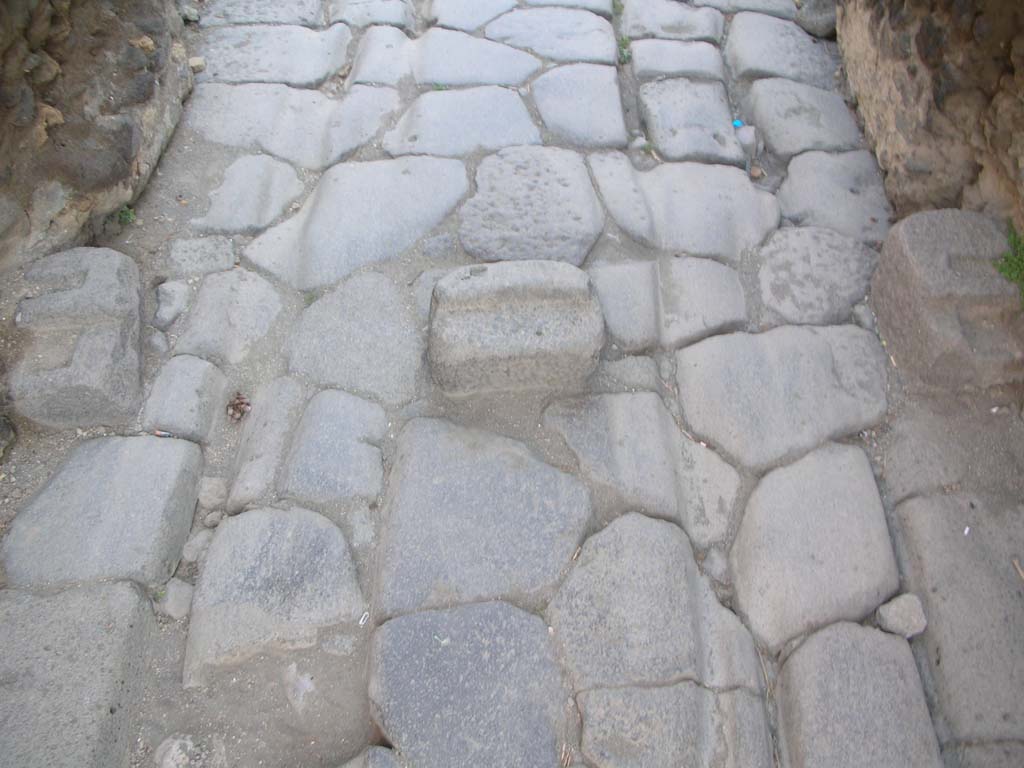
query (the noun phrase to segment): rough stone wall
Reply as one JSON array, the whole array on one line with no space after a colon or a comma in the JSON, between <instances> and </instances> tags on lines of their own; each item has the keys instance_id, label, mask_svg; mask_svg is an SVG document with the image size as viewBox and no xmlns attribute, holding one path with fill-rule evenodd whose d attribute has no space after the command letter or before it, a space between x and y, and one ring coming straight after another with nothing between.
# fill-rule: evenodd
<instances>
[{"instance_id":1,"label":"rough stone wall","mask_svg":"<svg viewBox=\"0 0 1024 768\"><path fill-rule=\"evenodd\" d=\"M886 190L900 217L921 209L961 207L1014 218L1018 229L1024 229L1024 3L1020 0L840 0L837 33L849 82L865 124L865 131L886 174Z\"/></svg>"}]
</instances>

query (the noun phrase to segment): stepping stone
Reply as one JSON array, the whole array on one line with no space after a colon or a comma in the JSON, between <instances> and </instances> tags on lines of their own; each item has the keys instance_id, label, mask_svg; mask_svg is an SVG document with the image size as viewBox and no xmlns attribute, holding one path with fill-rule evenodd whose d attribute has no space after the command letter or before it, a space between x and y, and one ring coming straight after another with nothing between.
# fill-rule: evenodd
<instances>
[{"instance_id":1,"label":"stepping stone","mask_svg":"<svg viewBox=\"0 0 1024 768\"><path fill-rule=\"evenodd\" d=\"M415 419L401 432L383 516L387 521L377 553L379 565L375 608L385 618L432 608L496 599L516 600L537 609L549 599L570 566L591 514L586 488L576 479L541 462L521 443L482 431L465 429L433 419Z\"/></svg>"},{"instance_id":2,"label":"stepping stone","mask_svg":"<svg viewBox=\"0 0 1024 768\"><path fill-rule=\"evenodd\" d=\"M434 379L448 395L530 390L580 391L595 368L604 342L604 325L600 306L585 273L567 264L547 261L525 261L459 268L440 280L434 290L430 324L429 358Z\"/></svg>"},{"instance_id":3,"label":"stepping stone","mask_svg":"<svg viewBox=\"0 0 1024 768\"><path fill-rule=\"evenodd\" d=\"M568 150L548 147L513 147L483 159L477 170L477 192L460 210L460 239L467 252L481 260L492 261L543 259L568 262L577 266L582 263L602 231L605 217L581 155Z\"/></svg>"},{"instance_id":4,"label":"stepping stone","mask_svg":"<svg viewBox=\"0 0 1024 768\"><path fill-rule=\"evenodd\" d=\"M512 11L489 23L485 29L486 37L515 47L527 49L542 57L557 61L576 61L615 65L617 58L617 44L612 27L608 20L583 10L566 8L520 8Z\"/></svg>"},{"instance_id":5,"label":"stepping stone","mask_svg":"<svg viewBox=\"0 0 1024 768\"><path fill-rule=\"evenodd\" d=\"M318 26L322 21L322 5L320 0L292 0L287 3L282 3L278 0L210 0L204 4L200 20L200 27L228 24L243 24L252 23L275 24L295 24L309 26Z\"/></svg>"},{"instance_id":6,"label":"stepping stone","mask_svg":"<svg viewBox=\"0 0 1024 768\"><path fill-rule=\"evenodd\" d=\"M784 159L809 150L839 151L857 149L861 144L860 131L844 99L837 93L784 79L768 78L755 81L750 87L749 100L753 122L763 134L766 146L773 153Z\"/></svg>"},{"instance_id":7,"label":"stepping stone","mask_svg":"<svg viewBox=\"0 0 1024 768\"><path fill-rule=\"evenodd\" d=\"M441 222L469 189L465 169L461 162L435 158L402 158L396 160L350 163L334 166L322 176L316 188L295 216L265 232L247 247L246 256L256 265L302 291L332 285L363 266L397 257Z\"/></svg>"},{"instance_id":8,"label":"stepping stone","mask_svg":"<svg viewBox=\"0 0 1024 768\"><path fill-rule=\"evenodd\" d=\"M443 611L429 611L391 620L375 631L369 688L374 718L386 738L407 763L425 767L468 768L499 763L510 768L529 768L559 764L569 729L567 695L546 626L539 618L505 603L484 603Z\"/></svg>"},{"instance_id":9,"label":"stepping stone","mask_svg":"<svg viewBox=\"0 0 1024 768\"><path fill-rule=\"evenodd\" d=\"M391 280L377 273L367 272L353 277L309 306L303 313L286 348L291 372L309 377L319 384L343 388L391 406L401 405L412 400L416 392L416 376L421 367L423 347L419 329L403 295Z\"/></svg>"},{"instance_id":10,"label":"stepping stone","mask_svg":"<svg viewBox=\"0 0 1024 768\"><path fill-rule=\"evenodd\" d=\"M786 326L760 334L737 333L708 339L677 352L677 378L684 421L693 432L755 471L795 458L828 440L850 435L878 423L887 410L885 355L874 334L853 326L810 327Z\"/></svg>"},{"instance_id":11,"label":"stepping stone","mask_svg":"<svg viewBox=\"0 0 1024 768\"><path fill-rule=\"evenodd\" d=\"M235 263L234 252L232 242L229 238L220 236L208 236L197 238L188 238L175 240L171 243L167 259L168 268L171 275L175 277L201 276L209 273L232 269Z\"/></svg>"},{"instance_id":12,"label":"stepping stone","mask_svg":"<svg viewBox=\"0 0 1024 768\"><path fill-rule=\"evenodd\" d=\"M217 417L223 414L228 398L228 383L224 375L215 365L199 358L186 355L177 355L164 364L153 384L142 416L142 428L147 431L157 430L167 432L177 437L203 444L208 443Z\"/></svg>"},{"instance_id":13,"label":"stepping stone","mask_svg":"<svg viewBox=\"0 0 1024 768\"><path fill-rule=\"evenodd\" d=\"M197 52L206 59L206 68L196 75L197 82L213 81L231 83L273 82L302 87L316 87L338 72L345 63L352 32L344 24L337 24L321 31L299 26L269 26L265 25L220 27L207 31L202 37Z\"/></svg>"},{"instance_id":14,"label":"stepping stone","mask_svg":"<svg viewBox=\"0 0 1024 768\"><path fill-rule=\"evenodd\" d=\"M936 738L911 649L905 640L876 630L842 622L818 632L799 647L785 663L780 674L776 699L778 703L780 746L784 765L796 768L827 765L842 768L858 766L941 768Z\"/></svg>"},{"instance_id":15,"label":"stepping stone","mask_svg":"<svg viewBox=\"0 0 1024 768\"><path fill-rule=\"evenodd\" d=\"M513 145L542 143L540 135L519 95L515 91L493 86L486 86L462 90L429 92L418 96L395 127L384 136L383 149L392 156L415 154L460 157L480 151L493 151Z\"/></svg>"},{"instance_id":16,"label":"stepping stone","mask_svg":"<svg viewBox=\"0 0 1024 768\"><path fill-rule=\"evenodd\" d=\"M382 458L379 446L387 431L387 416L380 406L341 391L325 390L315 395L306 406L278 485L281 496L312 505L322 506L374 501L380 492L383 478Z\"/></svg>"},{"instance_id":17,"label":"stepping stone","mask_svg":"<svg viewBox=\"0 0 1024 768\"><path fill-rule=\"evenodd\" d=\"M252 234L266 227L282 216L289 206L303 194L304 186L295 171L290 165L265 155L243 156L232 163L226 170L221 185L209 195L210 206L205 217L192 220L192 225L202 231Z\"/></svg>"},{"instance_id":18,"label":"stepping stone","mask_svg":"<svg viewBox=\"0 0 1024 768\"><path fill-rule=\"evenodd\" d=\"M35 595L11 589L0 590L0 646L3 650L3 694L0 698L0 752L6 765L93 768L128 765L135 743L133 719L143 705L143 678L148 662L149 644L156 629L148 601L134 586L124 582L76 587L53 595Z\"/></svg>"},{"instance_id":19,"label":"stepping stone","mask_svg":"<svg viewBox=\"0 0 1024 768\"><path fill-rule=\"evenodd\" d=\"M635 40L630 43L633 74L641 81L665 77L683 77L699 80L725 80L724 66L721 54L716 46L705 42L687 42L664 40Z\"/></svg>"},{"instance_id":20,"label":"stepping stone","mask_svg":"<svg viewBox=\"0 0 1024 768\"><path fill-rule=\"evenodd\" d=\"M578 64L559 67L549 71L537 79L531 87L535 103L547 129L563 140L576 146L589 148L612 147L626 147L628 140L623 116L617 73L614 67L589 64Z\"/></svg>"},{"instance_id":21,"label":"stepping stone","mask_svg":"<svg viewBox=\"0 0 1024 768\"><path fill-rule=\"evenodd\" d=\"M593 502L601 520L608 521L631 510L681 524L696 547L703 549L727 537L740 485L739 474L709 449L681 435L674 421L656 394L647 393L613 394L556 402L544 410L544 425L560 434L577 457L581 474L591 489Z\"/></svg>"},{"instance_id":22,"label":"stepping stone","mask_svg":"<svg viewBox=\"0 0 1024 768\"><path fill-rule=\"evenodd\" d=\"M622 153L592 154L588 159L600 192L612 217L633 238L652 247L738 263L742 252L760 244L779 223L779 207L773 195L755 187L741 169L692 163L662 164L650 171L637 171Z\"/></svg>"},{"instance_id":23,"label":"stepping stone","mask_svg":"<svg viewBox=\"0 0 1024 768\"><path fill-rule=\"evenodd\" d=\"M708 8L694 8L672 0L629 0L622 14L620 30L623 35L631 39L650 37L688 41L702 41L717 43L721 40L724 26L724 18L719 11Z\"/></svg>"},{"instance_id":24,"label":"stepping stone","mask_svg":"<svg viewBox=\"0 0 1024 768\"><path fill-rule=\"evenodd\" d=\"M742 689L716 694L689 681L665 687L584 690L578 697L583 723L582 752L589 762L600 768L619 766L644 766L648 768L676 768L683 765L704 768L769 768L773 765L771 743L762 700Z\"/></svg>"},{"instance_id":25,"label":"stepping stone","mask_svg":"<svg viewBox=\"0 0 1024 768\"><path fill-rule=\"evenodd\" d=\"M225 272L212 274L204 279L193 307L186 319L183 330L175 345L176 354L189 354L205 358L221 366L238 364L246 359L253 346L269 332L281 310L281 302L277 292L269 282L254 272L239 268Z\"/></svg>"},{"instance_id":26,"label":"stepping stone","mask_svg":"<svg viewBox=\"0 0 1024 768\"><path fill-rule=\"evenodd\" d=\"M829 228L869 244L879 244L886 238L891 212L879 170L873 155L867 150L834 154L814 151L802 154L792 159L789 164L787 177L779 189L778 198L783 216L799 225Z\"/></svg>"},{"instance_id":27,"label":"stepping stone","mask_svg":"<svg viewBox=\"0 0 1024 768\"><path fill-rule=\"evenodd\" d=\"M744 11L749 11L777 17L782 19L791 20L797 16L797 7L793 0L693 0L693 4L697 6L714 8L726 14L734 14ZM801 5L805 4L812 0L804 0Z\"/></svg>"},{"instance_id":28,"label":"stepping stone","mask_svg":"<svg viewBox=\"0 0 1024 768\"><path fill-rule=\"evenodd\" d=\"M791 465L770 472L759 482L749 501L730 554L737 608L747 619L754 636L773 652L795 637L840 620L859 621L870 614L899 588L899 578L883 509L870 464L860 447L828 444Z\"/></svg>"},{"instance_id":29,"label":"stepping stone","mask_svg":"<svg viewBox=\"0 0 1024 768\"><path fill-rule=\"evenodd\" d=\"M576 692L593 688L656 685L688 679L710 688L746 688L759 693L763 678L752 639L737 617L719 604L709 584L701 577L685 534L674 524L629 513L586 541L573 569L544 613Z\"/></svg>"},{"instance_id":30,"label":"stepping stone","mask_svg":"<svg viewBox=\"0 0 1024 768\"><path fill-rule=\"evenodd\" d=\"M429 17L433 19L438 26L451 28L469 32L477 29L502 14L517 6L516 0L431 0Z\"/></svg>"},{"instance_id":31,"label":"stepping stone","mask_svg":"<svg viewBox=\"0 0 1024 768\"><path fill-rule=\"evenodd\" d=\"M742 12L733 17L724 53L733 76L744 81L762 78L783 78L830 90L836 89L835 74L839 64L838 56L824 44L807 34L795 23L759 13Z\"/></svg>"},{"instance_id":32,"label":"stepping stone","mask_svg":"<svg viewBox=\"0 0 1024 768\"><path fill-rule=\"evenodd\" d=\"M9 584L16 587L44 587L94 580L131 579L147 586L165 583L175 569L190 528L197 497L202 458L200 447L188 441L141 436L96 438L76 445L39 493L18 512L0 546L0 555Z\"/></svg>"},{"instance_id":33,"label":"stepping stone","mask_svg":"<svg viewBox=\"0 0 1024 768\"><path fill-rule=\"evenodd\" d=\"M224 520L217 528L194 592L184 664L184 687L204 686L213 668L240 663L258 654L312 648L318 644L318 631L329 626L356 624L366 608L346 539L338 527L320 515L300 508L285 510L257 509Z\"/></svg>"},{"instance_id":34,"label":"stepping stone","mask_svg":"<svg viewBox=\"0 0 1024 768\"><path fill-rule=\"evenodd\" d=\"M355 27L362 27L378 24L407 28L413 25L414 10L409 0L329 0L327 9L328 17L331 22L343 22Z\"/></svg>"},{"instance_id":35,"label":"stepping stone","mask_svg":"<svg viewBox=\"0 0 1024 768\"><path fill-rule=\"evenodd\" d=\"M757 257L760 267L758 272L761 300L766 310L767 324L776 325L785 323L826 325L847 322L851 316L854 306L867 296L871 277L878 258L876 253L855 240L828 229L813 227L782 228L774 233L760 250Z\"/></svg>"},{"instance_id":36,"label":"stepping stone","mask_svg":"<svg viewBox=\"0 0 1024 768\"><path fill-rule=\"evenodd\" d=\"M681 79L672 79L642 85L639 92L640 107L644 123L658 152L668 160L691 160L699 162L744 165L747 158L736 137L725 88L721 82L693 81Z\"/></svg>"},{"instance_id":37,"label":"stepping stone","mask_svg":"<svg viewBox=\"0 0 1024 768\"><path fill-rule=\"evenodd\" d=\"M196 86L183 117L183 124L207 140L253 152L265 152L306 168L322 170L338 162L375 136L386 117L401 105L395 89L353 86L342 99L333 99L317 91L301 90L278 84L231 85L218 83L203 83Z\"/></svg>"},{"instance_id":38,"label":"stepping stone","mask_svg":"<svg viewBox=\"0 0 1024 768\"><path fill-rule=\"evenodd\" d=\"M20 358L12 367L9 380L9 397L14 413L45 428L62 429L77 427L123 425L136 417L141 398L140 307L140 274L134 262L120 252L103 248L75 248L38 259L26 270L25 279L36 295L20 300L13 320L25 347Z\"/></svg>"}]
</instances>

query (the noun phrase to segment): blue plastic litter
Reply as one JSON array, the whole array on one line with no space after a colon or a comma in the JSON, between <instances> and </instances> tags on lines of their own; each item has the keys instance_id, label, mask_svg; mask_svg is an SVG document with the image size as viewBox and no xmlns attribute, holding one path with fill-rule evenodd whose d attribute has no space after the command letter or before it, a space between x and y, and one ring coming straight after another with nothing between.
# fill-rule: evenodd
<instances>
[{"instance_id":1,"label":"blue plastic litter","mask_svg":"<svg viewBox=\"0 0 1024 768\"><path fill-rule=\"evenodd\" d=\"M738 128L743 127L744 123L743 121L739 119L735 119L732 124L734 128Z\"/></svg>"}]
</instances>

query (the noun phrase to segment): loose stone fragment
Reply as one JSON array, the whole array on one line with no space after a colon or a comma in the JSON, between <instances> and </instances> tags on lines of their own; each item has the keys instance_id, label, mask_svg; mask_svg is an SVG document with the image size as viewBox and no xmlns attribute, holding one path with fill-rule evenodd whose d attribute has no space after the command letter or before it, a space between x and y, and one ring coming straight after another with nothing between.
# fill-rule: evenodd
<instances>
[{"instance_id":1,"label":"loose stone fragment","mask_svg":"<svg viewBox=\"0 0 1024 768\"><path fill-rule=\"evenodd\" d=\"M636 40L631 42L630 47L633 73L640 80L656 79L664 76L723 81L725 78L724 67L721 54L716 46L706 42L685 42L665 40Z\"/></svg>"},{"instance_id":2,"label":"loose stone fragment","mask_svg":"<svg viewBox=\"0 0 1024 768\"><path fill-rule=\"evenodd\" d=\"M412 26L414 13L411 3L407 0L329 0L328 9L328 17L331 22L343 22L356 27L361 27L378 24L407 28Z\"/></svg>"},{"instance_id":3,"label":"loose stone fragment","mask_svg":"<svg viewBox=\"0 0 1024 768\"><path fill-rule=\"evenodd\" d=\"M742 12L733 17L725 50L725 57L735 78L750 80L767 77L783 78L834 91L838 57L826 46L807 34L796 23L757 13Z\"/></svg>"},{"instance_id":4,"label":"loose stone fragment","mask_svg":"<svg viewBox=\"0 0 1024 768\"><path fill-rule=\"evenodd\" d=\"M760 128L770 151L784 159L809 150L839 151L856 149L861 143L860 132L850 110L841 96L837 93L779 78L766 78L754 82L750 88L749 101L754 124Z\"/></svg>"},{"instance_id":5,"label":"loose stone fragment","mask_svg":"<svg viewBox=\"0 0 1024 768\"><path fill-rule=\"evenodd\" d=\"M920 599L915 594L902 594L877 609L876 619L880 627L886 631L897 634L909 639L922 633L928 627Z\"/></svg>"},{"instance_id":6,"label":"loose stone fragment","mask_svg":"<svg viewBox=\"0 0 1024 768\"><path fill-rule=\"evenodd\" d=\"M444 611L429 611L391 620L378 629L374 637L369 689L374 718L390 744L411 764L425 768L468 768L498 762L509 768L532 768L558 765L569 724L565 703L568 697L545 625L537 617L504 603L482 603Z\"/></svg>"},{"instance_id":7,"label":"loose stone fragment","mask_svg":"<svg viewBox=\"0 0 1024 768\"><path fill-rule=\"evenodd\" d=\"M590 148L627 146L627 138L616 71L614 67L586 64L575 64L556 68L539 77L531 86L535 102L546 127L560 138L576 146Z\"/></svg>"},{"instance_id":8,"label":"loose stone fragment","mask_svg":"<svg viewBox=\"0 0 1024 768\"><path fill-rule=\"evenodd\" d=\"M186 311L192 296L191 290L187 282L183 280L171 280L160 284L156 289L157 303L157 309L153 318L153 325L158 328L166 330Z\"/></svg>"},{"instance_id":9,"label":"loose stone fragment","mask_svg":"<svg viewBox=\"0 0 1024 768\"><path fill-rule=\"evenodd\" d=\"M223 374L215 365L199 358L186 355L180 355L172 358L162 367L151 389L142 417L142 427L147 431L159 430L187 440L205 444L208 440L216 419L221 413L227 394L227 381Z\"/></svg>"},{"instance_id":10,"label":"loose stone fragment","mask_svg":"<svg viewBox=\"0 0 1024 768\"><path fill-rule=\"evenodd\" d=\"M839 623L817 633L800 646L783 665L778 684L780 746L784 764L793 768L873 766L927 768L942 766L934 732L915 663L906 640L848 623Z\"/></svg>"},{"instance_id":11,"label":"loose stone fragment","mask_svg":"<svg viewBox=\"0 0 1024 768\"><path fill-rule=\"evenodd\" d=\"M544 261L525 261L459 268L440 280L434 289L430 327L429 356L433 376L449 395L515 390L550 390L579 391L596 367L604 339L604 325L600 307L585 273L567 264Z\"/></svg>"},{"instance_id":12,"label":"loose stone fragment","mask_svg":"<svg viewBox=\"0 0 1024 768\"><path fill-rule=\"evenodd\" d=\"M221 185L210 194L210 206L205 217L191 221L197 229L214 232L253 233L266 227L283 214L290 204L303 194L304 187L293 168L285 163L264 155L240 157L227 168Z\"/></svg>"},{"instance_id":13,"label":"loose stone fragment","mask_svg":"<svg viewBox=\"0 0 1024 768\"><path fill-rule=\"evenodd\" d=\"M202 462L201 448L188 441L142 436L98 438L76 445L45 486L15 517L0 547L0 554L10 585L38 587L104 579L131 579L145 585L164 583L174 571L193 517Z\"/></svg>"},{"instance_id":14,"label":"loose stone fragment","mask_svg":"<svg viewBox=\"0 0 1024 768\"><path fill-rule=\"evenodd\" d=\"M797 7L793 0L693 0L693 5L714 8L726 14L733 14L743 11L751 11L789 20L794 18L797 13ZM812 0L803 0L802 6Z\"/></svg>"},{"instance_id":15,"label":"loose stone fragment","mask_svg":"<svg viewBox=\"0 0 1024 768\"><path fill-rule=\"evenodd\" d=\"M430 7L430 15L439 26L467 31L473 31L500 15L512 9L517 5L516 0L432 0Z\"/></svg>"},{"instance_id":16,"label":"loose stone fragment","mask_svg":"<svg viewBox=\"0 0 1024 768\"><path fill-rule=\"evenodd\" d=\"M154 608L156 612L177 621L186 617L190 609L193 592L193 585L176 578L171 578L160 592L158 598L154 603Z\"/></svg>"},{"instance_id":17,"label":"loose stone fragment","mask_svg":"<svg viewBox=\"0 0 1024 768\"><path fill-rule=\"evenodd\" d=\"M556 61L576 61L606 64L615 64L617 55L616 42L611 24L606 19L583 10L560 8L528 8L514 10L489 23L485 29L486 37L520 48L528 49L541 56Z\"/></svg>"},{"instance_id":18,"label":"loose stone fragment","mask_svg":"<svg viewBox=\"0 0 1024 768\"><path fill-rule=\"evenodd\" d=\"M209 237L175 240L171 243L168 259L169 272L174 276L179 277L201 276L209 273L231 269L234 265L234 254L231 239L219 236L209 236Z\"/></svg>"},{"instance_id":19,"label":"loose stone fragment","mask_svg":"<svg viewBox=\"0 0 1024 768\"><path fill-rule=\"evenodd\" d=\"M320 0L292 0L287 3L282 3L278 0L211 0L204 4L204 11L200 22L201 26L210 26L224 24L244 24L249 23L318 25L321 21L322 10Z\"/></svg>"},{"instance_id":20,"label":"loose stone fragment","mask_svg":"<svg viewBox=\"0 0 1024 768\"><path fill-rule=\"evenodd\" d=\"M621 20L621 30L624 35L632 39L650 37L688 41L705 41L718 44L723 34L724 18L719 11L708 8L693 8L673 0L632 0L626 3Z\"/></svg>"},{"instance_id":21,"label":"loose stone fragment","mask_svg":"<svg viewBox=\"0 0 1024 768\"><path fill-rule=\"evenodd\" d=\"M639 100L644 122L659 153L668 160L692 160L698 162L743 165L746 157L736 138L724 85L720 82L671 79L646 84L640 87Z\"/></svg>"}]
</instances>

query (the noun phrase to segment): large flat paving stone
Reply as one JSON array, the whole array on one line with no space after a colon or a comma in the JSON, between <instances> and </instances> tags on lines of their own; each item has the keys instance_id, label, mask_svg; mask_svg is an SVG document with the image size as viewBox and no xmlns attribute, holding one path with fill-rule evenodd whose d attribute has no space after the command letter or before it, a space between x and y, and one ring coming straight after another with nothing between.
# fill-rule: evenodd
<instances>
[{"instance_id":1,"label":"large flat paving stone","mask_svg":"<svg viewBox=\"0 0 1024 768\"><path fill-rule=\"evenodd\" d=\"M200 231L253 234L266 227L282 216L289 206L303 194L304 186L294 169L284 162L265 155L252 155L239 158L226 169L222 183L209 194L210 204L205 216L190 222Z\"/></svg>"},{"instance_id":2,"label":"large flat paving stone","mask_svg":"<svg viewBox=\"0 0 1024 768\"><path fill-rule=\"evenodd\" d=\"M190 528L198 491L203 456L198 445L182 440L143 436L97 438L76 445L40 492L15 516L0 547L0 554L9 585L38 587L104 579L130 579L145 585L164 584L174 571Z\"/></svg>"},{"instance_id":3,"label":"large flat paving stone","mask_svg":"<svg viewBox=\"0 0 1024 768\"><path fill-rule=\"evenodd\" d=\"M761 689L762 673L750 634L735 615L719 604L697 567L686 535L674 524L629 513L586 541L574 568L545 612L576 692L597 688L663 684L689 680L707 687Z\"/></svg>"},{"instance_id":4,"label":"large flat paving stone","mask_svg":"<svg viewBox=\"0 0 1024 768\"><path fill-rule=\"evenodd\" d=\"M624 35L632 39L649 37L687 41L704 41L717 44L722 37L724 25L724 17L719 11L709 8L695 8L673 0L630 0L625 5L621 20L621 30Z\"/></svg>"},{"instance_id":5,"label":"large flat paving stone","mask_svg":"<svg viewBox=\"0 0 1024 768\"><path fill-rule=\"evenodd\" d=\"M308 26L317 26L322 20L322 4L320 0L293 0L287 3L282 3L278 0L211 0L204 4L200 18L200 26L214 26L226 24L264 23L269 24L294 24Z\"/></svg>"},{"instance_id":6,"label":"large flat paving stone","mask_svg":"<svg viewBox=\"0 0 1024 768\"><path fill-rule=\"evenodd\" d=\"M365 265L397 257L443 220L469 189L464 166L458 161L435 158L402 158L393 160L340 164L322 176L315 190L296 215L264 233L247 247L246 254L255 264L302 291L330 285Z\"/></svg>"},{"instance_id":7,"label":"large flat paving stone","mask_svg":"<svg viewBox=\"0 0 1024 768\"><path fill-rule=\"evenodd\" d=\"M934 732L915 663L907 642L902 638L849 623L837 623L813 635L787 659L780 674L777 693L782 764L788 768L876 766L880 768L938 768L942 765Z\"/></svg>"},{"instance_id":8,"label":"large flat paving stone","mask_svg":"<svg viewBox=\"0 0 1024 768\"><path fill-rule=\"evenodd\" d=\"M579 147L593 148L626 147L627 138L617 74L615 67L591 64L576 64L554 68L533 82L531 88L535 104L547 129L563 140Z\"/></svg>"},{"instance_id":9,"label":"large flat paving stone","mask_svg":"<svg viewBox=\"0 0 1024 768\"><path fill-rule=\"evenodd\" d=\"M578 480L538 460L522 443L485 432L461 428L439 420L415 419L399 435L397 454L384 507L386 524L377 554L379 564L375 610L384 617L482 600L503 599L538 607L548 600L570 566L591 514L587 490Z\"/></svg>"},{"instance_id":10,"label":"large flat paving stone","mask_svg":"<svg viewBox=\"0 0 1024 768\"><path fill-rule=\"evenodd\" d=\"M163 365L152 386L142 415L142 428L148 431L159 430L175 436L203 444L208 442L217 419L223 415L228 399L228 382L223 373L212 363L190 355L176 355Z\"/></svg>"},{"instance_id":11,"label":"large flat paving stone","mask_svg":"<svg viewBox=\"0 0 1024 768\"><path fill-rule=\"evenodd\" d=\"M835 90L835 75L838 65L838 55L825 44L808 34L795 23L759 13L742 12L735 15L731 23L724 53L732 73L737 78L747 80L763 78L783 78L830 90Z\"/></svg>"},{"instance_id":12,"label":"large flat paving stone","mask_svg":"<svg viewBox=\"0 0 1024 768\"><path fill-rule=\"evenodd\" d=\"M516 0L431 0L429 7L429 16L440 26L469 32L477 29L498 16L514 8L517 4Z\"/></svg>"},{"instance_id":13,"label":"large flat paving stone","mask_svg":"<svg viewBox=\"0 0 1024 768\"><path fill-rule=\"evenodd\" d=\"M763 134L765 143L769 150L783 159L810 150L837 151L857 149L862 143L859 129L851 111L838 93L780 78L766 78L754 82L750 87L749 100L752 121Z\"/></svg>"},{"instance_id":14,"label":"large flat paving stone","mask_svg":"<svg viewBox=\"0 0 1024 768\"><path fill-rule=\"evenodd\" d=\"M545 259L568 262L577 266L583 262L603 229L605 216L581 156L573 151L550 147L511 147L482 160L477 170L476 193L460 210L460 240L471 255L486 261Z\"/></svg>"},{"instance_id":15,"label":"large flat paving stone","mask_svg":"<svg viewBox=\"0 0 1024 768\"><path fill-rule=\"evenodd\" d=\"M446 392L453 395L520 390L551 390L580 391L595 368L604 342L604 324L599 303L585 273L568 264L549 261L520 261L460 268L441 279L434 288L430 320L428 355L433 376Z\"/></svg>"},{"instance_id":16,"label":"large flat paving stone","mask_svg":"<svg viewBox=\"0 0 1024 768\"><path fill-rule=\"evenodd\" d=\"M794 0L693 0L693 4L699 7L705 7L714 8L726 14L733 14L744 11L756 12L789 20L794 19L797 15L798 9Z\"/></svg>"},{"instance_id":17,"label":"large flat paving stone","mask_svg":"<svg viewBox=\"0 0 1024 768\"><path fill-rule=\"evenodd\" d=\"M738 611L745 615L756 638L772 650L778 650L786 641L825 625L842 620L859 621L870 614L899 588L899 577L883 509L870 464L860 447L829 444L811 453L795 463L768 473L759 483L750 498L730 555Z\"/></svg>"},{"instance_id":18,"label":"large flat paving stone","mask_svg":"<svg viewBox=\"0 0 1024 768\"><path fill-rule=\"evenodd\" d=\"M690 42L654 39L643 39L630 42L631 61L634 74L641 81L665 77L684 77L694 79L725 81L725 74L723 60L721 54L715 45L705 42Z\"/></svg>"},{"instance_id":19,"label":"large flat paving stone","mask_svg":"<svg viewBox=\"0 0 1024 768\"><path fill-rule=\"evenodd\" d=\"M0 698L0 761L13 768L101 768L127 765L135 739L134 722L142 703L142 684L154 622L148 600L132 585L120 582L111 584L80 586L55 595L39 596L10 589L0 591L0 677L3 681L3 694Z\"/></svg>"},{"instance_id":20,"label":"large flat paving stone","mask_svg":"<svg viewBox=\"0 0 1024 768\"><path fill-rule=\"evenodd\" d=\"M532 51L538 55L556 61L575 61L605 64L616 64L617 50L613 29L609 21L597 15L580 9L579 8L523 8L514 10L489 23L484 30L487 38Z\"/></svg>"},{"instance_id":21,"label":"large flat paving stone","mask_svg":"<svg viewBox=\"0 0 1024 768\"><path fill-rule=\"evenodd\" d=\"M569 727L566 703L568 696L545 624L537 617L505 603L482 603L449 610L424 612L391 620L375 631L369 688L375 722L403 759L420 768L469 768L492 763L514 768L558 765Z\"/></svg>"},{"instance_id":22,"label":"large flat paving stone","mask_svg":"<svg viewBox=\"0 0 1024 768\"><path fill-rule=\"evenodd\" d=\"M887 407L885 355L875 335L851 325L822 328L784 326L758 335L740 333L706 339L677 353L679 396L685 422L694 432L751 469L762 469L797 457L827 440L849 435L875 424L884 416Z\"/></svg>"},{"instance_id":23,"label":"large flat paving stone","mask_svg":"<svg viewBox=\"0 0 1024 768\"><path fill-rule=\"evenodd\" d=\"M414 22L414 9L410 0L329 0L327 4L327 12L330 22L342 22L355 27L364 27L372 25L390 25L401 28L411 27Z\"/></svg>"},{"instance_id":24,"label":"large flat paving stone","mask_svg":"<svg viewBox=\"0 0 1024 768\"><path fill-rule=\"evenodd\" d=\"M721 82L692 80L675 78L642 85L639 92L639 102L644 123L657 150L666 160L689 160L697 162L743 165L747 159L736 137L725 87Z\"/></svg>"}]
</instances>

